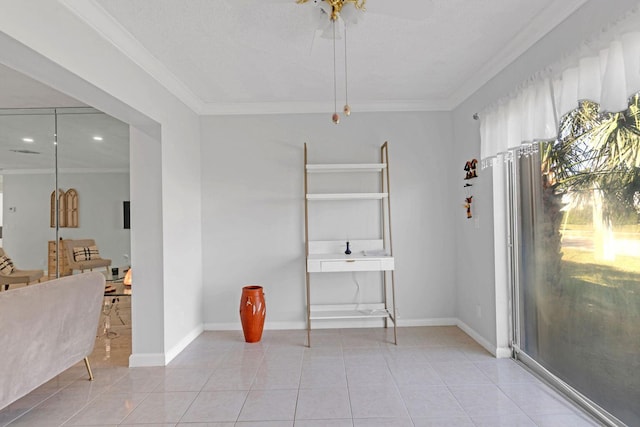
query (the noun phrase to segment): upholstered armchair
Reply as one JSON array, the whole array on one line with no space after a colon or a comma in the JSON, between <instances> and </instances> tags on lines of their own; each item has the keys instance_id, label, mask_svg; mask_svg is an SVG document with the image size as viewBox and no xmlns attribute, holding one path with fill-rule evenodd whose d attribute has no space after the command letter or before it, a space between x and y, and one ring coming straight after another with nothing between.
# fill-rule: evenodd
<instances>
[{"instance_id":1,"label":"upholstered armchair","mask_svg":"<svg viewBox=\"0 0 640 427\"><path fill-rule=\"evenodd\" d=\"M12 284L19 284L23 283L27 285L35 281L39 282L44 274L44 270L21 270L14 267L13 263L2 248L0 248L0 289L8 290L9 286Z\"/></svg>"},{"instance_id":2,"label":"upholstered armchair","mask_svg":"<svg viewBox=\"0 0 640 427\"><path fill-rule=\"evenodd\" d=\"M70 270L78 270L82 272L96 268L105 267L108 271L111 264L111 260L100 257L99 251L93 239L71 240L65 240L62 241L64 246L64 253L66 253L68 264Z\"/></svg>"}]
</instances>

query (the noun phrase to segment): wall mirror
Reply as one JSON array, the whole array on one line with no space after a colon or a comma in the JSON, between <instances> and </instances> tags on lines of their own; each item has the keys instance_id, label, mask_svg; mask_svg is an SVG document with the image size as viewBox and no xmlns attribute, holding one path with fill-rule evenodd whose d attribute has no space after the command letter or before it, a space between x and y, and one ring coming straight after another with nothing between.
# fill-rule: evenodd
<instances>
[{"instance_id":1,"label":"wall mirror","mask_svg":"<svg viewBox=\"0 0 640 427\"><path fill-rule=\"evenodd\" d=\"M117 267L121 273L130 264L130 232L124 226L123 203L129 200L129 130L128 125L90 107L69 107L65 108L28 108L0 109L0 225L2 229L0 244L19 269L45 269L45 277L54 278L68 273L59 269L59 261L51 265L50 242L58 244L60 239L94 239L102 257L112 259L112 267ZM52 214L51 194L70 191L75 197L70 199L70 215L75 215L75 226L66 228L66 221Z\"/></svg>"}]
</instances>

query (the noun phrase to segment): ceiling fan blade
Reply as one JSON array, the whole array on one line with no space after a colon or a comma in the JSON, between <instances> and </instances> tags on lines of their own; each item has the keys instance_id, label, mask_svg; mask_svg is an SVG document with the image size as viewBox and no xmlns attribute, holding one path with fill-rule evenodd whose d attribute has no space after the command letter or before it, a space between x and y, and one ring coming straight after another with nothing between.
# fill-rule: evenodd
<instances>
[{"instance_id":1,"label":"ceiling fan blade","mask_svg":"<svg viewBox=\"0 0 640 427\"><path fill-rule=\"evenodd\" d=\"M329 15L325 11L324 9L315 7L308 8L311 18L313 27L317 30L323 30L330 21Z\"/></svg>"},{"instance_id":2,"label":"ceiling fan blade","mask_svg":"<svg viewBox=\"0 0 640 427\"><path fill-rule=\"evenodd\" d=\"M348 5L344 6L340 14L340 19L344 20L347 25L356 25L364 19L366 12L358 9L349 3Z\"/></svg>"}]
</instances>

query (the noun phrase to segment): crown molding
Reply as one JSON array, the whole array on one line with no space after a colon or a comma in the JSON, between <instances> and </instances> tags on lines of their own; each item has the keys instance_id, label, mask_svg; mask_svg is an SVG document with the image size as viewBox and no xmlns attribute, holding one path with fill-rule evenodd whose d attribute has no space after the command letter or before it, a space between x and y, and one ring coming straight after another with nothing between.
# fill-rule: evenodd
<instances>
[{"instance_id":1,"label":"crown molding","mask_svg":"<svg viewBox=\"0 0 640 427\"><path fill-rule=\"evenodd\" d=\"M154 56L129 32L100 5L94 0L58 0L73 13L102 36L196 113L200 115L241 115L325 113L331 110L331 103L309 102L267 102L245 103L223 103L205 102L196 95L161 62ZM364 112L398 112L421 111L450 111L456 106L449 100L441 100L414 100L408 101L394 100L352 104L353 111Z\"/></svg>"},{"instance_id":2,"label":"crown molding","mask_svg":"<svg viewBox=\"0 0 640 427\"><path fill-rule=\"evenodd\" d=\"M308 102L217 103L204 101L195 94L116 20L94 0L58 0L84 22L91 27L197 114L202 115L242 115L325 113L332 110L330 103ZM589 0L564 0L546 8L534 19L493 58L482 66L447 99L410 101L393 100L356 104L352 104L353 111L368 112L448 111L453 110L542 38Z\"/></svg>"},{"instance_id":3,"label":"crown molding","mask_svg":"<svg viewBox=\"0 0 640 427\"><path fill-rule=\"evenodd\" d=\"M159 83L196 113L200 114L203 108L203 101L197 96L160 61L154 56L128 31L94 0L58 0L62 4L84 22L105 38L109 42L128 57L132 61L150 75Z\"/></svg>"},{"instance_id":4,"label":"crown molding","mask_svg":"<svg viewBox=\"0 0 640 427\"><path fill-rule=\"evenodd\" d=\"M205 103L200 113L202 115L263 115L286 114L304 114L327 113L333 112L332 102L260 102L258 103ZM453 106L448 100L432 101L400 101L387 101L363 103L350 103L351 109L354 113L361 112L407 112L422 111L426 112L439 111L448 111L452 110Z\"/></svg>"},{"instance_id":5,"label":"crown molding","mask_svg":"<svg viewBox=\"0 0 640 427\"><path fill-rule=\"evenodd\" d=\"M451 95L450 100L453 109L457 107L529 49L538 41L560 24L589 0L564 0L560 2L555 2L544 10L530 22L528 26L518 33L496 56L491 58L481 67Z\"/></svg>"}]
</instances>

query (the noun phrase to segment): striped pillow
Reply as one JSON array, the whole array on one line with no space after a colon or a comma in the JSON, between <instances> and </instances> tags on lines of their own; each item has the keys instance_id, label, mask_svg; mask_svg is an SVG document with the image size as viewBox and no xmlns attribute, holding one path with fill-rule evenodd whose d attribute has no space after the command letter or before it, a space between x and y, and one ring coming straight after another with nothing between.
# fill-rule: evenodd
<instances>
[{"instance_id":1,"label":"striped pillow","mask_svg":"<svg viewBox=\"0 0 640 427\"><path fill-rule=\"evenodd\" d=\"M6 275L10 274L15 271L14 270L14 266L11 259L5 255L1 256L0 257L0 272Z\"/></svg>"},{"instance_id":2,"label":"striped pillow","mask_svg":"<svg viewBox=\"0 0 640 427\"><path fill-rule=\"evenodd\" d=\"M81 261L87 261L97 259L101 259L97 246L93 246L83 247L74 247L73 250L74 259L76 262Z\"/></svg>"}]
</instances>

